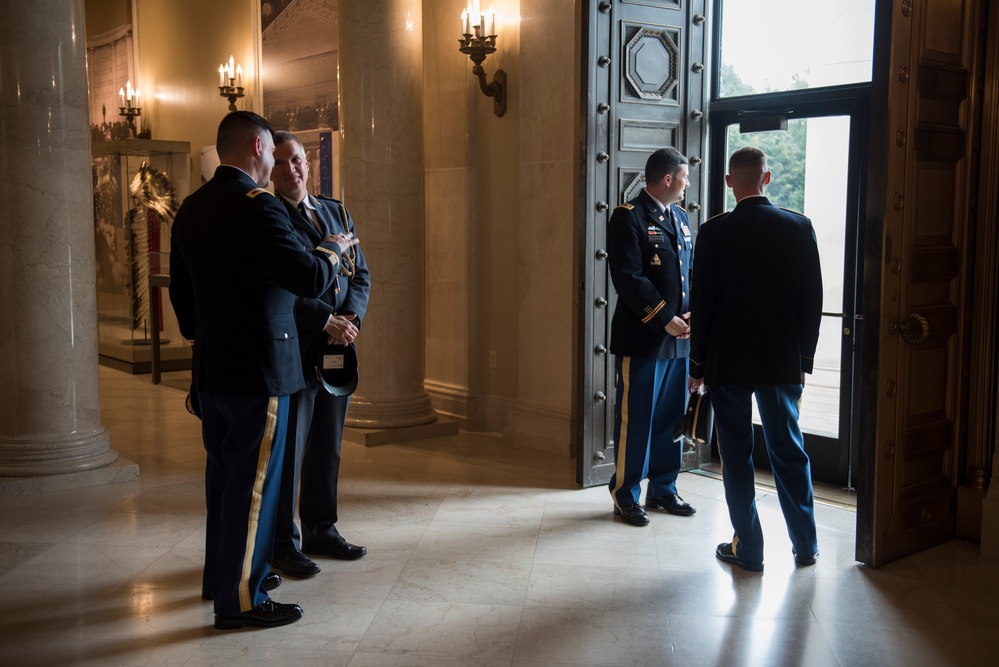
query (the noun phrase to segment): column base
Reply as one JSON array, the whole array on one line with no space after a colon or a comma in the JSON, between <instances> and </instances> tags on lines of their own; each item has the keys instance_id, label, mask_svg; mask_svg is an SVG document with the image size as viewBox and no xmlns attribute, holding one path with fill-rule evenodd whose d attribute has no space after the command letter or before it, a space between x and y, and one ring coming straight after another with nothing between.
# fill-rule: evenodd
<instances>
[{"instance_id":1,"label":"column base","mask_svg":"<svg viewBox=\"0 0 999 667\"><path fill-rule=\"evenodd\" d=\"M0 477L30 477L69 474L108 466L118 459L118 451L110 447L110 434L101 426L90 433L82 436L78 432L74 437L60 436L48 437L0 438Z\"/></svg>"},{"instance_id":2,"label":"column base","mask_svg":"<svg viewBox=\"0 0 999 667\"><path fill-rule=\"evenodd\" d=\"M439 417L432 406L429 394L425 393L402 395L384 400L375 399L363 394L354 394L346 418L346 426L365 429L397 429L425 425L436 421Z\"/></svg>"},{"instance_id":3,"label":"column base","mask_svg":"<svg viewBox=\"0 0 999 667\"><path fill-rule=\"evenodd\" d=\"M342 437L344 441L367 446L398 443L430 438L458 435L459 427L457 421L446 419L438 419L432 423L415 426L396 428L358 428L348 426L344 428Z\"/></svg>"},{"instance_id":4,"label":"column base","mask_svg":"<svg viewBox=\"0 0 999 667\"><path fill-rule=\"evenodd\" d=\"M137 481L139 477L139 465L128 460L119 458L114 464L98 468L66 474L48 475L32 477L0 477L0 498L11 498L118 483Z\"/></svg>"}]
</instances>

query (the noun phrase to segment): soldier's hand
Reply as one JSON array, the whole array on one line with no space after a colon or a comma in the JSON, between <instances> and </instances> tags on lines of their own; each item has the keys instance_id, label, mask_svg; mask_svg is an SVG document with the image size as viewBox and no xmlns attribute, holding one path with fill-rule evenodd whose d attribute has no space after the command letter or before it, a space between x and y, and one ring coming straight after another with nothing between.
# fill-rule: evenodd
<instances>
[{"instance_id":1,"label":"soldier's hand","mask_svg":"<svg viewBox=\"0 0 999 667\"><path fill-rule=\"evenodd\" d=\"M336 243L339 246L341 253L352 247L357 245L359 241L354 235L353 233L343 233L341 234L331 235L326 238L325 241Z\"/></svg>"},{"instance_id":2,"label":"soldier's hand","mask_svg":"<svg viewBox=\"0 0 999 667\"><path fill-rule=\"evenodd\" d=\"M690 337L690 329L688 324L681 317L674 316L670 322L664 327L667 333L679 339L685 339Z\"/></svg>"},{"instance_id":3,"label":"soldier's hand","mask_svg":"<svg viewBox=\"0 0 999 667\"><path fill-rule=\"evenodd\" d=\"M346 316L340 315L330 315L324 330L328 335L328 343L338 345L349 345L356 337L359 331L352 321L356 318L356 314L351 314Z\"/></svg>"}]
</instances>

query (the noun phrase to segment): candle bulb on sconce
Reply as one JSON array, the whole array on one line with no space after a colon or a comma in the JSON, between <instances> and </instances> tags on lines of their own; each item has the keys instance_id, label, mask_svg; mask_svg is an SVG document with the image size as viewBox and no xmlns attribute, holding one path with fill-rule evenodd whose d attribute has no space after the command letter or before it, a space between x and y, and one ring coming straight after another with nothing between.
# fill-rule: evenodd
<instances>
[{"instance_id":1,"label":"candle bulb on sconce","mask_svg":"<svg viewBox=\"0 0 999 667\"><path fill-rule=\"evenodd\" d=\"M220 96L229 100L228 111L237 111L235 104L236 100L244 97L244 90L242 82L242 69L241 65L235 63L233 55L231 55L227 63L220 64L219 69L220 82L218 87Z\"/></svg>"},{"instance_id":2,"label":"candle bulb on sconce","mask_svg":"<svg viewBox=\"0 0 999 667\"><path fill-rule=\"evenodd\" d=\"M494 113L501 118L506 112L506 72L501 69L497 70L491 83L487 83L485 73L482 64L488 55L496 51L496 40L495 13L491 7L487 14L480 13L478 0L470 0L461 17L463 34L459 41L459 51L469 56L473 64L472 74L478 77L480 88L485 95L494 99ZM476 20L477 24L471 25Z\"/></svg>"},{"instance_id":3,"label":"candle bulb on sconce","mask_svg":"<svg viewBox=\"0 0 999 667\"><path fill-rule=\"evenodd\" d=\"M141 116L141 108L139 102L139 90L133 89L130 81L128 81L125 87L119 89L119 96L120 100L119 109L119 116L126 118L126 124L131 130L133 137L136 137L136 127L134 121L135 117Z\"/></svg>"}]
</instances>

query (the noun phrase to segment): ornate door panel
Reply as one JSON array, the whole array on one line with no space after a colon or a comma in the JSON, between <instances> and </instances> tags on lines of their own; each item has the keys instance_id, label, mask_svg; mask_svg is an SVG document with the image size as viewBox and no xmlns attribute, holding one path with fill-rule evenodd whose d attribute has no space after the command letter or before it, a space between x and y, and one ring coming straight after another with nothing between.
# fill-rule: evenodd
<instances>
[{"instance_id":1,"label":"ornate door panel","mask_svg":"<svg viewBox=\"0 0 999 667\"><path fill-rule=\"evenodd\" d=\"M589 1L584 11L584 79L582 83L586 131L582 158L580 259L579 312L579 449L577 453L577 481L585 487L608 482L614 466L613 419L613 360L609 352L610 322L616 302L606 263L606 226L613 207L635 196L644 185L644 165L651 151L673 145L690 159L690 185L684 205L695 228L701 223L701 199L705 188L700 167L705 134L702 110L707 92L703 74L706 39L705 0L616 0L612 2Z\"/></svg>"},{"instance_id":2,"label":"ornate door panel","mask_svg":"<svg viewBox=\"0 0 999 667\"><path fill-rule=\"evenodd\" d=\"M877 566L955 536L956 499L962 448L960 407L966 400L962 369L966 364L966 288L969 203L967 195L977 169L970 158L974 106L981 103L973 88L975 60L975 0L941 3L930 0L891 3L891 54L886 87L888 110L887 163L882 250L878 258L867 257L880 263L881 286L876 399L875 441L876 456L867 456L859 487L857 559Z\"/></svg>"}]
</instances>

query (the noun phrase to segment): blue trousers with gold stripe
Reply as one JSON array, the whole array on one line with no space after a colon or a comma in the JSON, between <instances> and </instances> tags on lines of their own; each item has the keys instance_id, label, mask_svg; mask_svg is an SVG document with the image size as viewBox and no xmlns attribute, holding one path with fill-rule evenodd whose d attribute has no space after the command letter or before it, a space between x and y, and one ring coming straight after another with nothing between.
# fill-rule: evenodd
<instances>
[{"instance_id":1,"label":"blue trousers with gold stripe","mask_svg":"<svg viewBox=\"0 0 999 667\"><path fill-rule=\"evenodd\" d=\"M207 451L206 482L207 512L206 550L203 584L205 590L214 592L214 608L216 614L232 614L250 610L269 598L259 587L270 570L289 408L289 397L226 397L201 394L203 440Z\"/></svg>"},{"instance_id":2,"label":"blue trousers with gold stripe","mask_svg":"<svg viewBox=\"0 0 999 667\"><path fill-rule=\"evenodd\" d=\"M752 457L754 446L754 432L752 420L752 396L756 397L780 506L785 520L794 551L800 556L811 556L818 551L809 458L804 450L803 436L798 423L798 401L802 393L801 384L788 385L746 386L713 386L709 388L715 415L715 426L722 465L726 501L737 542L735 547L736 555L749 563L763 563L764 539L756 504L755 475Z\"/></svg>"},{"instance_id":3,"label":"blue trousers with gold stripe","mask_svg":"<svg viewBox=\"0 0 999 667\"><path fill-rule=\"evenodd\" d=\"M662 359L619 356L615 358L615 382L616 388L615 419L616 467L609 484L610 491L616 505L620 507L639 502L641 481L648 477L647 496L660 496L676 493L676 480L681 467L681 443L672 441L673 428L686 410L688 358Z\"/></svg>"}]
</instances>

